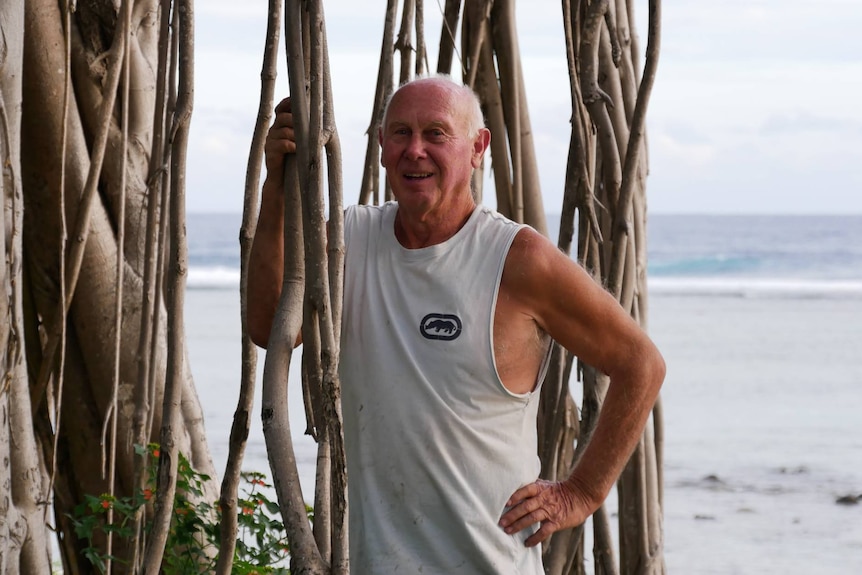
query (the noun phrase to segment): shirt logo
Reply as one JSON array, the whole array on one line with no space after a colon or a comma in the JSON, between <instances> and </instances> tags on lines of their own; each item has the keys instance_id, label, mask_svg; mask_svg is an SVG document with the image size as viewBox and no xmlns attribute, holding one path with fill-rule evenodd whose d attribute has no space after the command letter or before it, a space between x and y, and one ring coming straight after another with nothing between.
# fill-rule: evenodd
<instances>
[{"instance_id":1,"label":"shirt logo","mask_svg":"<svg viewBox=\"0 0 862 575\"><path fill-rule=\"evenodd\" d=\"M458 316L449 314L444 314L432 313L425 316L420 323L420 332L426 339L450 341L459 337L462 329L462 322Z\"/></svg>"}]
</instances>

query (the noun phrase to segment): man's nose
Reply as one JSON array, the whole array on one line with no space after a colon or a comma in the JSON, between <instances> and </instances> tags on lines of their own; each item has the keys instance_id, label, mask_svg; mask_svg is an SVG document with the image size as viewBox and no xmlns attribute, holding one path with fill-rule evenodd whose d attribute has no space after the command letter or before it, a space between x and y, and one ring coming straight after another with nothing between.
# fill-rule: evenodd
<instances>
[{"instance_id":1,"label":"man's nose","mask_svg":"<svg viewBox=\"0 0 862 575\"><path fill-rule=\"evenodd\" d=\"M413 133L407 143L405 153L408 158L412 160L419 159L425 157L426 152L425 147L425 143L422 135L418 133Z\"/></svg>"}]
</instances>

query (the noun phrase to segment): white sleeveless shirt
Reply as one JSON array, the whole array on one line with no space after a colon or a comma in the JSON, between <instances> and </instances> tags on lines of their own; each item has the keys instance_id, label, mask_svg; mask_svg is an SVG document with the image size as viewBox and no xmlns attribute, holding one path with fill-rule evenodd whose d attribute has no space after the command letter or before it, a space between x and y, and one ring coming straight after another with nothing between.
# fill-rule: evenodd
<instances>
[{"instance_id":1,"label":"white sleeveless shirt","mask_svg":"<svg viewBox=\"0 0 862 575\"><path fill-rule=\"evenodd\" d=\"M346 264L340 371L348 474L351 572L361 575L421 573L425 575L485 574L542 575L541 546L526 548L523 542L533 530L509 536L497 525L509 496L518 488L537 479L539 472L536 423L539 393L512 394L503 385L496 370L492 340L495 305L506 255L520 226L486 208L478 206L462 229L446 242L421 249L404 249L394 236L395 202L376 207L355 205L345 211Z\"/></svg>"}]
</instances>

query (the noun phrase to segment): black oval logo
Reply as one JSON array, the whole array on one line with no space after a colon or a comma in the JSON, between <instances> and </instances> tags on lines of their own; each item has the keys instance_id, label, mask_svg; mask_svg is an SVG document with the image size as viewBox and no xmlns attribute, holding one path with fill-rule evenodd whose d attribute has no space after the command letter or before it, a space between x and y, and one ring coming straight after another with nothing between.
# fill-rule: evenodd
<instances>
[{"instance_id":1,"label":"black oval logo","mask_svg":"<svg viewBox=\"0 0 862 575\"><path fill-rule=\"evenodd\" d=\"M462 329L462 324L460 318L455 315L432 313L425 316L420 323L420 332L426 339L450 341L459 337Z\"/></svg>"}]
</instances>

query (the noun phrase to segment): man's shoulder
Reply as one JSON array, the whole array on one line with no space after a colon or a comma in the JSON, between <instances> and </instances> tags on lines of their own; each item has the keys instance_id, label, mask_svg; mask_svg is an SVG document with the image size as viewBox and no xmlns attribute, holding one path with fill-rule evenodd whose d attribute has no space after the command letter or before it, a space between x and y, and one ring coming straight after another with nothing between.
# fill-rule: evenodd
<instances>
[{"instance_id":1,"label":"man's shoulder","mask_svg":"<svg viewBox=\"0 0 862 575\"><path fill-rule=\"evenodd\" d=\"M358 225L371 225L375 222L380 222L386 217L388 213L393 212L397 209L397 203L393 202L387 202L381 205L353 205L349 206L344 209L345 225L349 226Z\"/></svg>"},{"instance_id":2,"label":"man's shoulder","mask_svg":"<svg viewBox=\"0 0 862 575\"><path fill-rule=\"evenodd\" d=\"M377 237L387 229L391 229L398 203L388 202L382 205L356 205L348 206L344 211L344 231L345 241L348 245L353 241L365 241L372 237Z\"/></svg>"},{"instance_id":3,"label":"man's shoulder","mask_svg":"<svg viewBox=\"0 0 862 575\"><path fill-rule=\"evenodd\" d=\"M515 222L494 209L481 204L477 206L477 210L480 216L486 220L492 222L497 225L523 227L526 225Z\"/></svg>"},{"instance_id":4,"label":"man's shoulder","mask_svg":"<svg viewBox=\"0 0 862 575\"><path fill-rule=\"evenodd\" d=\"M565 268L576 264L564 254L546 237L528 225L521 225L513 238L506 260L504 282L510 283L515 278L517 283L529 291L539 289L548 282L553 282L555 277Z\"/></svg>"},{"instance_id":5,"label":"man's shoulder","mask_svg":"<svg viewBox=\"0 0 862 575\"><path fill-rule=\"evenodd\" d=\"M381 214L391 210L397 209L397 202L393 201L389 201L381 205L357 204L348 206L344 209L345 213L350 213L352 212L368 214Z\"/></svg>"},{"instance_id":6,"label":"man's shoulder","mask_svg":"<svg viewBox=\"0 0 862 575\"><path fill-rule=\"evenodd\" d=\"M344 208L344 219L359 223L366 223L381 219L390 211L397 209L398 204L394 202L388 202L379 206L374 206L367 204L357 204Z\"/></svg>"}]
</instances>

